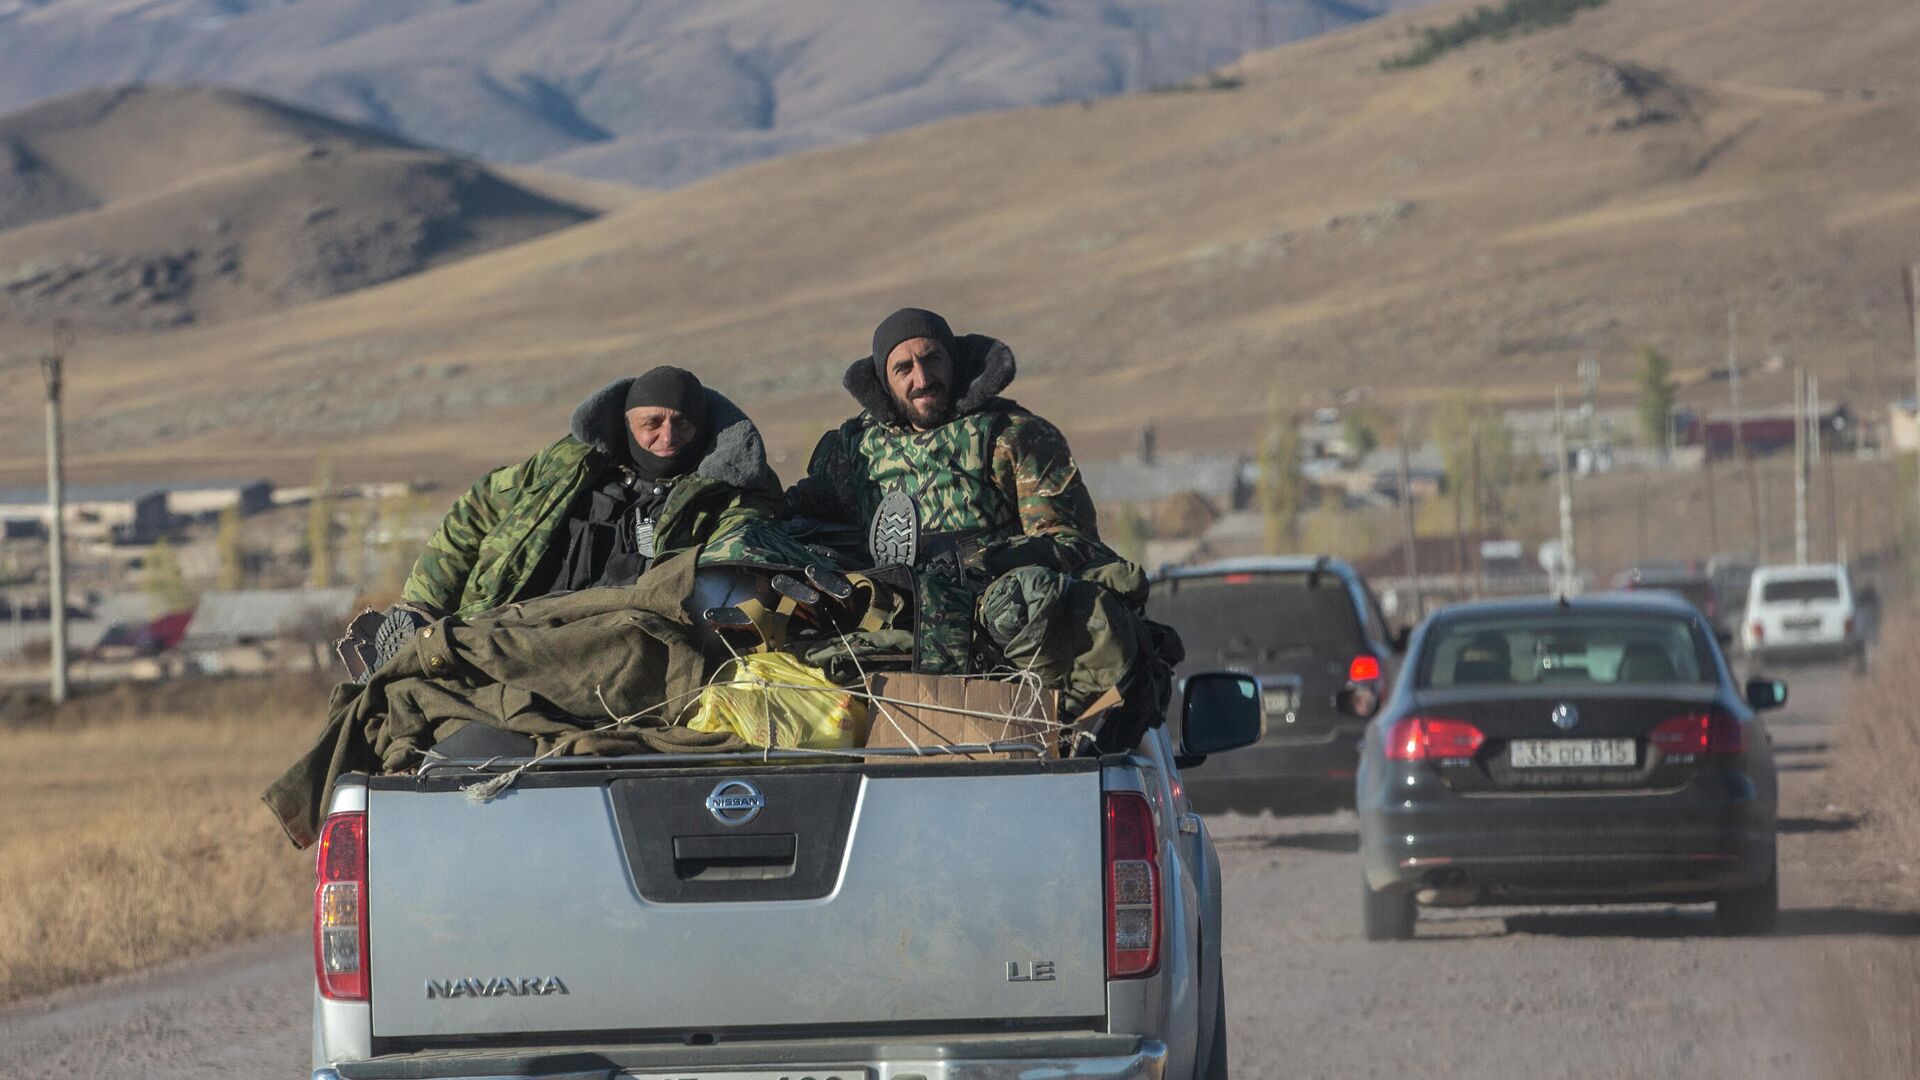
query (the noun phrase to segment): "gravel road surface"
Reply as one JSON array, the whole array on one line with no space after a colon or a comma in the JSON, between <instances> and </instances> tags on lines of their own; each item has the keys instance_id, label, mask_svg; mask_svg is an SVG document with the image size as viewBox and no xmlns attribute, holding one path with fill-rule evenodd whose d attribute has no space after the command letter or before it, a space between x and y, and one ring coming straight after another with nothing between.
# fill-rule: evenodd
<instances>
[{"instance_id":1,"label":"gravel road surface","mask_svg":"<svg viewBox=\"0 0 1920 1080\"><path fill-rule=\"evenodd\" d=\"M1783 914L1778 934L1762 940L1717 936L1708 907L1641 907L1424 909L1416 941L1372 944L1361 939L1357 822L1351 811L1314 817L1224 816L1210 823L1226 868L1226 966L1234 1068L1240 1077L1455 1077L1479 1080L1610 1077L1766 1080L1850 1076L1913 1077L1912 1041L1861 1055L1874 1019L1893 1030L1915 1018L1915 983L1904 984L1904 1001L1864 994L1868 1016L1836 1004L1868 955L1882 967L1902 958L1910 975L1920 916L1884 910L1851 871L1847 836L1857 825L1826 776L1844 691L1843 676L1789 672L1793 702L1769 718L1781 772Z\"/></svg>"},{"instance_id":2,"label":"gravel road surface","mask_svg":"<svg viewBox=\"0 0 1920 1080\"><path fill-rule=\"evenodd\" d=\"M1706 908L1475 909L1427 912L1412 943L1366 943L1360 937L1356 824L1351 812L1281 818L1228 815L1210 821L1228 873L1226 959L1233 1065L1242 1078L1460 1077L1478 1080L1606 1077L1765 1080L1920 1076L1920 916L1888 905L1883 854L1864 851L1852 802L1828 771L1845 685L1840 675L1816 674L1794 679L1794 703L1771 721L1782 769L1784 909L1779 934L1758 940L1716 936ZM263 942L0 1012L0 1077L292 1078L306 1075L311 961L304 937Z\"/></svg>"}]
</instances>

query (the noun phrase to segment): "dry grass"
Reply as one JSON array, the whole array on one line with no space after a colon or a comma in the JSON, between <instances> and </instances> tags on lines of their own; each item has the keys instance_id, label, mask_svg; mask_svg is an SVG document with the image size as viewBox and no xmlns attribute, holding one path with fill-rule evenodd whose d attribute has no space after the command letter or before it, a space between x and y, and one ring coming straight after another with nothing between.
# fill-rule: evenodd
<instances>
[{"instance_id":1,"label":"dry grass","mask_svg":"<svg viewBox=\"0 0 1920 1080\"><path fill-rule=\"evenodd\" d=\"M306 680L234 681L137 688L126 687L77 701L65 711L0 730L0 1004L147 966L214 946L299 928L307 917L311 854L294 850L258 800L258 792L311 742L323 710L324 688Z\"/></svg>"},{"instance_id":2,"label":"dry grass","mask_svg":"<svg viewBox=\"0 0 1920 1080\"><path fill-rule=\"evenodd\" d=\"M1920 803L1912 793L1914 762L1920 761L1920 714L1914 707L1920 699L1920 618L1908 613L1889 621L1880 634L1882 645L1875 657L1871 676L1850 695L1847 719L1851 726L1840 742L1841 769L1850 777L1846 788L1868 802L1867 827L1885 839L1876 847L1894 861L1920 868ZM1888 879L1920 896L1920 877L1906 872L1888 875Z\"/></svg>"}]
</instances>

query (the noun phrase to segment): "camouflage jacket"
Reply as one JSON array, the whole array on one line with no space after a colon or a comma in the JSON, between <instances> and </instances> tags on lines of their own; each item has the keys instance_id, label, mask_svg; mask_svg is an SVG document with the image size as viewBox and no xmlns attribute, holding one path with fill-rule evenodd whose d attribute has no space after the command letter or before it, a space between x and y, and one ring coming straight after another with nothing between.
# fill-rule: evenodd
<instances>
[{"instance_id":1,"label":"camouflage jacket","mask_svg":"<svg viewBox=\"0 0 1920 1080\"><path fill-rule=\"evenodd\" d=\"M968 535L977 540L981 567L994 574L1022 565L1043 565L1068 572L1115 556L1099 540L1094 506L1062 433L1052 424L999 395L1015 377L1015 359L1005 343L978 334L962 337L956 364L956 418L929 432L915 432L903 422L868 358L850 366L842 382L865 410L821 438L813 453L806 476L786 492L792 514L866 530L886 493L899 488L914 498L922 533Z\"/></svg>"},{"instance_id":2,"label":"camouflage jacket","mask_svg":"<svg viewBox=\"0 0 1920 1080\"><path fill-rule=\"evenodd\" d=\"M896 489L910 495L918 514L922 573L916 575L915 669L933 674L973 670L972 624L977 590L981 582L1022 566L1041 566L1068 573L1117 558L1099 539L1094 507L1063 435L1050 423L999 395L1015 377L1014 355L1002 342L976 334L960 339L956 367L955 418L929 432L915 432L901 418L868 358L851 366L842 382L865 410L821 438L804 477L786 493L792 513L822 522L855 527L864 538L884 497ZM967 573L945 575L924 557L941 544L946 541Z\"/></svg>"},{"instance_id":3,"label":"camouflage jacket","mask_svg":"<svg viewBox=\"0 0 1920 1080\"><path fill-rule=\"evenodd\" d=\"M625 466L628 456L623 405L630 379L621 379L590 396L574 411L570 433L522 463L490 472L458 499L415 564L403 590L403 598L442 613L466 617L516 600L553 545L568 542L567 518L579 495ZM709 412L715 431L711 448L693 473L677 479L656 521L655 542L658 557L725 536L756 517L778 518L784 509L778 478L767 463L762 437L749 418L727 398L709 389Z\"/></svg>"}]
</instances>

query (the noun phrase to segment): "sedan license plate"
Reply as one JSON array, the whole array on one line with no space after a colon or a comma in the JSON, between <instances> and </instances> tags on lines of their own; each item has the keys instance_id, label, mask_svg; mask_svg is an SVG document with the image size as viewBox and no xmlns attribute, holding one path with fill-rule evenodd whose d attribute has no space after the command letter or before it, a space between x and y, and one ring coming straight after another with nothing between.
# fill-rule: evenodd
<instances>
[{"instance_id":1,"label":"sedan license plate","mask_svg":"<svg viewBox=\"0 0 1920 1080\"><path fill-rule=\"evenodd\" d=\"M1515 740L1510 743L1510 764L1517 768L1562 768L1633 767L1636 762L1635 740L1631 738L1613 739L1549 739Z\"/></svg>"}]
</instances>

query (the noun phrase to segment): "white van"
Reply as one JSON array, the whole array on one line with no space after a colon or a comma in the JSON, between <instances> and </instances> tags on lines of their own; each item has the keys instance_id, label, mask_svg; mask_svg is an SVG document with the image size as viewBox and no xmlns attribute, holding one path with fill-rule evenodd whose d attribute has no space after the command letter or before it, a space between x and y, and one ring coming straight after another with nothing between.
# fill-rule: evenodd
<instances>
[{"instance_id":1,"label":"white van","mask_svg":"<svg viewBox=\"0 0 1920 1080\"><path fill-rule=\"evenodd\" d=\"M1754 662L1853 658L1856 664L1864 665L1864 641L1860 636L1854 595L1846 567L1838 564L1761 566L1753 572L1740 634L1742 647Z\"/></svg>"}]
</instances>

